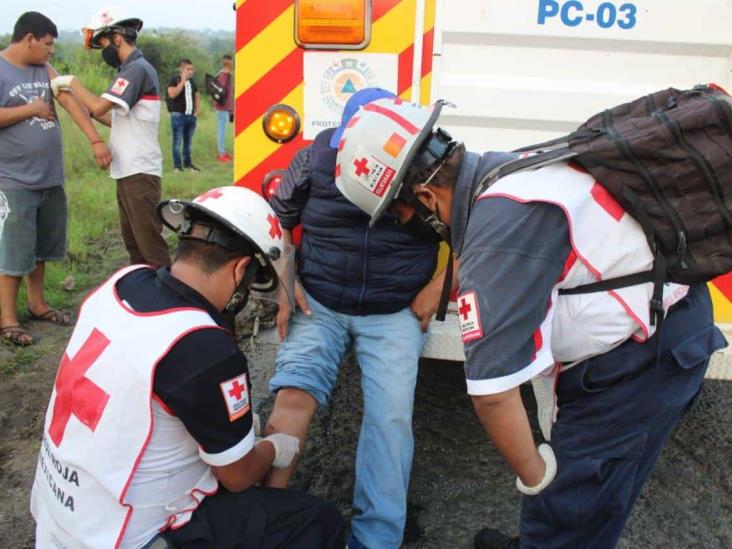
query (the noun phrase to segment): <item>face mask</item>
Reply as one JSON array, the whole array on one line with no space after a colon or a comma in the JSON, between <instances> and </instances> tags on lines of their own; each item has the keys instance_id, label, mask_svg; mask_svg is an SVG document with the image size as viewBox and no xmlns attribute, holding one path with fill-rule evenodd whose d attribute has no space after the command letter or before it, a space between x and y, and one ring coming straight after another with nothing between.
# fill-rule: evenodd
<instances>
[{"instance_id":1,"label":"face mask","mask_svg":"<svg viewBox=\"0 0 732 549\"><path fill-rule=\"evenodd\" d=\"M102 50L102 57L105 62L113 68L117 69L121 66L122 62L119 56L119 51L116 45L112 41L111 43Z\"/></svg>"},{"instance_id":2,"label":"face mask","mask_svg":"<svg viewBox=\"0 0 732 549\"><path fill-rule=\"evenodd\" d=\"M436 244L442 241L442 239L428 223L424 221L420 215L415 212L409 220L400 226L413 237L423 242L430 244Z\"/></svg>"}]
</instances>

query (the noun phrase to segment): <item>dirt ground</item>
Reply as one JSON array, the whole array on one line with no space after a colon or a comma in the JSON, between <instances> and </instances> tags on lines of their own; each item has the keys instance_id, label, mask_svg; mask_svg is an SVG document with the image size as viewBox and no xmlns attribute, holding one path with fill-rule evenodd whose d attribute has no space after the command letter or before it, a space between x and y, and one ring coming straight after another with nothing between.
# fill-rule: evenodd
<instances>
[{"instance_id":1,"label":"dirt ground","mask_svg":"<svg viewBox=\"0 0 732 549\"><path fill-rule=\"evenodd\" d=\"M409 515L405 540L407 548L470 548L475 530L488 525L516 533L519 497L510 474L478 424L467 397L461 368L453 363L425 361L421 364L415 402L415 457L409 496ZM627 526L620 548L732 547L732 480L729 461L732 456L732 382L708 381L695 406L672 437ZM39 342L31 355L19 363L15 373L0 378L0 548L24 548L33 546L33 524L28 511L29 491L35 467L44 414L58 363L71 329L34 323L30 325ZM350 512L355 448L360 419L359 371L351 357L345 362L331 407L318 413L312 427L310 440L294 485L335 501L347 517ZM254 405L265 418L273 402L266 392L266 382L272 371L274 347L260 344L248 351L254 386ZM0 365L17 359L17 353L0 346Z\"/></svg>"}]
</instances>

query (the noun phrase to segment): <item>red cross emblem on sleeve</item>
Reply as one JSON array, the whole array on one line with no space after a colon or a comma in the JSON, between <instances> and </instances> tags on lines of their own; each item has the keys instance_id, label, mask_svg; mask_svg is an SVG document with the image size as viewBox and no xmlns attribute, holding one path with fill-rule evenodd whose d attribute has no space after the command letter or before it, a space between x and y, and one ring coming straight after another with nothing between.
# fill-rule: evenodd
<instances>
[{"instance_id":1,"label":"red cross emblem on sleeve","mask_svg":"<svg viewBox=\"0 0 732 549\"><path fill-rule=\"evenodd\" d=\"M220 386L230 421L232 422L244 416L250 410L250 402L247 378L247 374L244 373L236 377L221 383Z\"/></svg>"},{"instance_id":2,"label":"red cross emblem on sleeve","mask_svg":"<svg viewBox=\"0 0 732 549\"><path fill-rule=\"evenodd\" d=\"M353 163L356 169L355 172L356 176L367 175L370 173L370 169L367 166L367 158L362 158L358 160L354 160Z\"/></svg>"},{"instance_id":3,"label":"red cross emblem on sleeve","mask_svg":"<svg viewBox=\"0 0 732 549\"><path fill-rule=\"evenodd\" d=\"M58 448L63 440L67 425L72 415L76 417L93 432L97 427L109 399L109 394L85 377L86 372L98 359L111 342L96 327L72 359L65 353L61 361L55 384L56 393L53 409L53 414L49 429L50 438Z\"/></svg>"},{"instance_id":4,"label":"red cross emblem on sleeve","mask_svg":"<svg viewBox=\"0 0 732 549\"><path fill-rule=\"evenodd\" d=\"M282 238L283 233L281 229L278 217L271 214L267 214L267 219L270 225L269 236L273 238Z\"/></svg>"},{"instance_id":5,"label":"red cross emblem on sleeve","mask_svg":"<svg viewBox=\"0 0 732 549\"><path fill-rule=\"evenodd\" d=\"M468 303L464 297L461 300L460 305L458 311L464 320L467 320L469 314L472 309L470 304Z\"/></svg>"},{"instance_id":6,"label":"red cross emblem on sleeve","mask_svg":"<svg viewBox=\"0 0 732 549\"><path fill-rule=\"evenodd\" d=\"M482 338L484 334L481 321L476 292L470 291L458 297L458 309L460 326L463 342L466 343Z\"/></svg>"},{"instance_id":7,"label":"red cross emblem on sleeve","mask_svg":"<svg viewBox=\"0 0 732 549\"><path fill-rule=\"evenodd\" d=\"M209 199L217 199L224 194L218 189L212 189L199 196L195 201L199 203L203 202Z\"/></svg>"}]
</instances>

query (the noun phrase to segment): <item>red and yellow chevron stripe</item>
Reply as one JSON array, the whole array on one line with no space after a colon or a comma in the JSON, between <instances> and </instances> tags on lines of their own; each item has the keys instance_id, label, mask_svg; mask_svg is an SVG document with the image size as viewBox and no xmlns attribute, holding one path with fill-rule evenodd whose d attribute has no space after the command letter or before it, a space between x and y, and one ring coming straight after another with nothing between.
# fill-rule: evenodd
<instances>
[{"instance_id":1,"label":"red and yellow chevron stripe","mask_svg":"<svg viewBox=\"0 0 732 549\"><path fill-rule=\"evenodd\" d=\"M262 118L268 108L279 103L286 103L303 115L303 50L294 42L294 0L239 0L237 6L236 66L235 87L236 100L235 115L235 148L234 179L236 183L259 191L263 177L271 170L285 168L298 149L306 145L301 134L286 144L276 144L265 136L262 127ZM371 41L364 53L398 53L398 95L411 99L416 0L373 0ZM422 63L421 102L428 103L431 84L433 42L436 4L435 0L427 0L425 10Z\"/></svg>"}]
</instances>

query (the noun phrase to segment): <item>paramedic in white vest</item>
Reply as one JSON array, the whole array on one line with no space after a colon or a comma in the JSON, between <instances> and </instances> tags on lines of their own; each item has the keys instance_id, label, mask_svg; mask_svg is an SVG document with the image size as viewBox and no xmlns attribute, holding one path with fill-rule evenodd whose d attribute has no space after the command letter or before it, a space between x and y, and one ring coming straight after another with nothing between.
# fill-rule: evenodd
<instances>
[{"instance_id":1,"label":"paramedic in white vest","mask_svg":"<svg viewBox=\"0 0 732 549\"><path fill-rule=\"evenodd\" d=\"M182 547L344 547L342 516L331 504L304 493L255 486L274 468L286 468L300 449L296 438L280 432L255 440L258 420L252 408L251 381L246 358L238 348L230 320L253 293L284 296L291 281L292 253L284 243L276 215L261 196L242 187L224 187L210 190L192 201L166 200L157 207L163 223L180 235L179 247L172 267L156 270L140 264L119 271L87 297L80 310L78 322L61 361L47 412L31 499L31 512L36 521L36 547L107 547L140 548L152 543Z\"/></svg>"},{"instance_id":2,"label":"paramedic in white vest","mask_svg":"<svg viewBox=\"0 0 732 549\"><path fill-rule=\"evenodd\" d=\"M523 495L518 539L487 528L476 534L475 547L615 547L626 520L671 431L700 391L710 355L727 344L712 320L712 309L707 288L665 285L664 304L667 314L660 335L660 360L649 311L652 283L592 294L559 295L557 290L650 269L653 258L641 228L589 174L565 162L502 178L473 202L472 194L489 170L516 156L504 153L472 154L443 131L433 129L441 106L423 107L384 98L363 108L343 135L338 160L336 184L343 194L375 219L388 209L405 221L415 209L448 239L459 260L460 288L457 303L464 348L467 389L482 425L517 477L516 486ZM527 381L533 382L544 441L537 448L518 387Z\"/></svg>"},{"instance_id":3,"label":"paramedic in white vest","mask_svg":"<svg viewBox=\"0 0 732 549\"><path fill-rule=\"evenodd\" d=\"M159 78L156 70L145 58L136 41L144 23L140 19L127 17L119 7L109 7L101 9L83 30L85 48L100 50L102 59L117 71L115 76L101 96L92 93L73 75L58 76L50 82L54 92L72 91L95 120L110 127L110 147L113 157L109 175L116 180L116 193L119 213L121 234L132 264L143 263L159 267L170 265L169 249L162 235L162 226L154 210L161 197L163 158L158 139L161 103Z\"/></svg>"}]
</instances>

